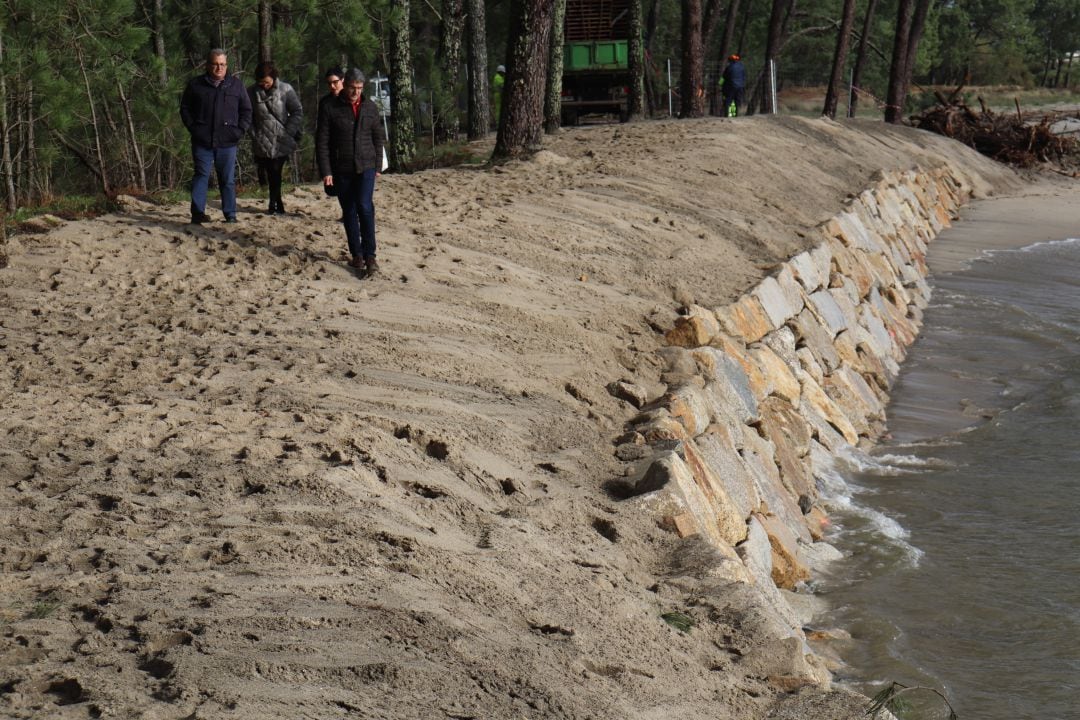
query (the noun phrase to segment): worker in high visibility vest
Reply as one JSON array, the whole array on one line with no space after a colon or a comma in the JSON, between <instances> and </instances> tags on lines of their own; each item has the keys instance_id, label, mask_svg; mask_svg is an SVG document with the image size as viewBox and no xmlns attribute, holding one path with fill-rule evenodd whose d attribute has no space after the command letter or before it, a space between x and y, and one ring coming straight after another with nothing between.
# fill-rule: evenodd
<instances>
[{"instance_id":1,"label":"worker in high visibility vest","mask_svg":"<svg viewBox=\"0 0 1080 720\"><path fill-rule=\"evenodd\" d=\"M738 107L744 104L744 96L746 80L746 71L739 54L731 54L728 59L728 64L723 72L722 85L722 90L725 113L728 117L735 117L738 113Z\"/></svg>"},{"instance_id":2,"label":"worker in high visibility vest","mask_svg":"<svg viewBox=\"0 0 1080 720\"><path fill-rule=\"evenodd\" d=\"M494 127L498 129L500 117L503 91L505 83L505 75L506 71L504 65L499 65L497 68L491 84L491 91L492 111L491 115Z\"/></svg>"}]
</instances>

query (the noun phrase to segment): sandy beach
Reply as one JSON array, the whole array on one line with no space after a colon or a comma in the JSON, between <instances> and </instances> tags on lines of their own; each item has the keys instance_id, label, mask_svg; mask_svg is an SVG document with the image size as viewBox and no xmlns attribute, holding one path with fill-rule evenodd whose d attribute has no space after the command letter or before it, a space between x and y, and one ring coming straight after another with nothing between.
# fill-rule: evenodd
<instances>
[{"instance_id":1,"label":"sandy beach","mask_svg":"<svg viewBox=\"0 0 1080 720\"><path fill-rule=\"evenodd\" d=\"M1075 180L1056 180L1046 178L1011 195L989 198L973 204L960 213L960 221L941 235L938 242L933 245L927 260L933 272L950 272L962 268L967 261L985 252L1011 247L1022 247L1033 243L1080 237L1080 189Z\"/></svg>"},{"instance_id":2,"label":"sandy beach","mask_svg":"<svg viewBox=\"0 0 1080 720\"><path fill-rule=\"evenodd\" d=\"M562 132L529 161L382 177L375 192L382 275L362 281L347 266L339 208L315 186L299 187L284 199L291 216L265 216L263 200L241 200L240 225L189 226L187 206L127 201L123 212L11 239L0 289L0 715L15 718L823 718L862 717L861 700L839 689L782 687L769 678L786 674L752 599L729 586L707 592L710 555L604 491L641 459L614 452L636 407L606 389L622 379L657 397L665 391L657 352L683 305L728 303L810 242L811 230L886 169L952 167L981 199L937 245L930 264L943 270L1003 238L1076 235L1080 213L1075 186L1049 179L1033 189L1019 175L948 140L903 127L792 118L747 118L586 127ZM701 620L688 634L660 619L690 607Z\"/></svg>"}]
</instances>

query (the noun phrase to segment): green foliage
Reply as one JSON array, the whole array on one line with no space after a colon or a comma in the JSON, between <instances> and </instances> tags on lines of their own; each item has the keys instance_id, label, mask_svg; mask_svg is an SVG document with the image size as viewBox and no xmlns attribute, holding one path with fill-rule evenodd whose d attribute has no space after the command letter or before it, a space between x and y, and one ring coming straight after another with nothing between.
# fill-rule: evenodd
<instances>
[{"instance_id":1,"label":"green foliage","mask_svg":"<svg viewBox=\"0 0 1080 720\"><path fill-rule=\"evenodd\" d=\"M178 117L178 99L187 80L200 73L207 49L220 46L229 53L230 69L249 84L258 53L258 4L250 0L164 0L161 18L150 0L6 0L0 7L0 37L3 41L4 106L11 121L13 156L20 159L15 182L19 205L45 203L56 195L143 190L182 188L190 173L189 138ZM271 54L283 80L296 87L306 112L306 136L292 168L302 180L312 180L315 109L325 91L321 73L331 65L355 66L370 74L389 75L394 20L407 19L411 70L396 98L410 122L402 122L399 133L458 126L463 73L456 93L439 53L442 2L275 0L272 6ZM970 84L1050 85L1067 82L1060 59L1080 47L1080 3L1075 0L951 0L932 4L915 64L913 109L929 99L919 96L920 86ZM830 70L842 0L794 4L779 59L781 90L823 86ZM675 79L682 59L681 0L641 0L646 14L655 9L646 70L664 108L669 59ZM872 49L860 84L877 97L884 97L898 0L879 0L868 38ZM742 0L730 50L743 54L751 83L762 70L766 28L772 3L765 0ZM485 10L489 69L505 63L511 0L487 0ZM721 16L705 58L706 80L712 88L721 64L716 54L725 23ZM418 148L414 167L450 162L456 152ZM854 64L866 3L860 2L847 70ZM249 142L241 146L242 183L253 184ZM863 112L875 110L869 98L860 104ZM1070 80L1080 78L1080 61Z\"/></svg>"},{"instance_id":2,"label":"green foliage","mask_svg":"<svg viewBox=\"0 0 1080 720\"><path fill-rule=\"evenodd\" d=\"M675 611L664 613L660 616L665 622L681 632L685 633L689 633L692 628L695 624L694 619L687 614Z\"/></svg>"},{"instance_id":3,"label":"green foliage","mask_svg":"<svg viewBox=\"0 0 1080 720\"><path fill-rule=\"evenodd\" d=\"M3 221L6 232L14 232L22 224L35 217L48 214L67 220L73 220L98 216L118 209L116 203L100 195L67 195L54 198L42 204L31 207L19 208L12 213L3 216Z\"/></svg>"},{"instance_id":4,"label":"green foliage","mask_svg":"<svg viewBox=\"0 0 1080 720\"><path fill-rule=\"evenodd\" d=\"M25 616L29 619L43 619L48 617L58 608L62 605L61 600L55 595L50 593L42 596L30 609Z\"/></svg>"},{"instance_id":5,"label":"green foliage","mask_svg":"<svg viewBox=\"0 0 1080 720\"><path fill-rule=\"evenodd\" d=\"M486 151L478 151L477 147L466 142L456 141L432 145L429 137L418 139L416 154L410 162L399 169L404 172L411 172L442 167L481 165L487 164L490 154Z\"/></svg>"}]
</instances>

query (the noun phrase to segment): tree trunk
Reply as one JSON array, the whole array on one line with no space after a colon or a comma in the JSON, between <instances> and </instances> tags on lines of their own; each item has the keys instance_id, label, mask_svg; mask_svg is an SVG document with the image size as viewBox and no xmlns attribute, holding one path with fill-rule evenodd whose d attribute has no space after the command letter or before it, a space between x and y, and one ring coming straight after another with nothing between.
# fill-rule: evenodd
<instances>
[{"instance_id":1,"label":"tree trunk","mask_svg":"<svg viewBox=\"0 0 1080 720\"><path fill-rule=\"evenodd\" d=\"M392 0L391 7L390 49L391 121L390 151L392 164L398 168L405 168L412 160L416 153L414 122L415 107L410 37L410 0Z\"/></svg>"},{"instance_id":2,"label":"tree trunk","mask_svg":"<svg viewBox=\"0 0 1080 720\"><path fill-rule=\"evenodd\" d=\"M931 0L917 0L908 36L905 64L904 83L902 90L902 97L906 100L915 69L919 45L924 28Z\"/></svg>"},{"instance_id":3,"label":"tree trunk","mask_svg":"<svg viewBox=\"0 0 1080 720\"><path fill-rule=\"evenodd\" d=\"M83 80L91 117L91 124L94 138L95 152L98 164L97 174L99 178L102 190L107 196L110 192L110 186L106 173L106 166L103 153L103 146L94 98L94 94L91 87L81 47L76 43L75 50ZM88 159L84 159L89 166Z\"/></svg>"},{"instance_id":4,"label":"tree trunk","mask_svg":"<svg viewBox=\"0 0 1080 720\"><path fill-rule=\"evenodd\" d=\"M744 52L746 36L748 30L748 26L752 15L752 9L754 0L747 0L747 4L743 14L743 22L740 31L737 54L741 56L745 54Z\"/></svg>"},{"instance_id":5,"label":"tree trunk","mask_svg":"<svg viewBox=\"0 0 1080 720\"><path fill-rule=\"evenodd\" d=\"M823 114L831 119L835 119L837 109L839 92L843 81L843 72L846 66L851 30L854 21L855 9L855 0L844 0L842 15L824 107Z\"/></svg>"},{"instance_id":6,"label":"tree trunk","mask_svg":"<svg viewBox=\"0 0 1080 720\"><path fill-rule=\"evenodd\" d=\"M2 170L5 180L5 206L8 212L14 212L17 207L17 200L9 132L7 74L0 72L0 134L2 138ZM3 33L0 33L0 66L4 61L3 45Z\"/></svg>"},{"instance_id":7,"label":"tree trunk","mask_svg":"<svg viewBox=\"0 0 1080 720\"><path fill-rule=\"evenodd\" d=\"M644 47L645 57L652 57L652 44L657 32L658 25L660 0L651 0L650 8L646 19L644 36L646 40ZM645 85L647 105L650 114L655 114L660 105L659 93L655 85L653 72L648 72L645 76Z\"/></svg>"},{"instance_id":8,"label":"tree trunk","mask_svg":"<svg viewBox=\"0 0 1080 720\"><path fill-rule=\"evenodd\" d=\"M721 40L719 48L719 55L721 62L721 71L730 53L739 9L739 0L731 0L728 6L725 21L724 31Z\"/></svg>"},{"instance_id":9,"label":"tree trunk","mask_svg":"<svg viewBox=\"0 0 1080 720\"><path fill-rule=\"evenodd\" d=\"M130 100L125 94L122 83L117 78L117 86L118 92L124 112L131 150L139 184L138 189L145 192L147 185L145 168L132 113Z\"/></svg>"},{"instance_id":10,"label":"tree trunk","mask_svg":"<svg viewBox=\"0 0 1080 720\"><path fill-rule=\"evenodd\" d=\"M763 59L762 84L766 85L770 82L769 67L770 60L775 62L781 43L784 23L791 0L773 0L769 22L765 55ZM776 108L772 107L772 94L769 89L763 87L761 91L761 102L760 106L763 112L768 113L776 112Z\"/></svg>"},{"instance_id":11,"label":"tree trunk","mask_svg":"<svg viewBox=\"0 0 1080 720\"><path fill-rule=\"evenodd\" d=\"M703 11L702 34L702 42L706 55L711 47L716 28L719 22L720 10L720 0L707 0L706 4Z\"/></svg>"},{"instance_id":12,"label":"tree trunk","mask_svg":"<svg viewBox=\"0 0 1080 720\"><path fill-rule=\"evenodd\" d=\"M682 59L680 71L680 118L695 118L704 116L704 93L703 80L704 70L702 39L702 7L701 0L682 0Z\"/></svg>"},{"instance_id":13,"label":"tree trunk","mask_svg":"<svg viewBox=\"0 0 1080 720\"><path fill-rule=\"evenodd\" d=\"M490 124L486 34L485 25L485 9L484 0L468 0L467 18L469 85L469 121L468 136L470 140L480 139L488 133Z\"/></svg>"},{"instance_id":14,"label":"tree trunk","mask_svg":"<svg viewBox=\"0 0 1080 720\"><path fill-rule=\"evenodd\" d=\"M27 177L29 173L28 161L21 149L26 147L28 134L33 130L26 121L28 102L25 103L17 85L12 93L13 88L9 87L8 122L10 128L8 140L13 149L13 164L12 171L15 188L16 204L20 206L28 204L27 200L29 196ZM21 64L16 77L20 77L24 74ZM10 116L14 105L14 119Z\"/></svg>"},{"instance_id":15,"label":"tree trunk","mask_svg":"<svg viewBox=\"0 0 1080 720\"><path fill-rule=\"evenodd\" d=\"M163 0L154 0L152 21L153 23L153 37L154 51L159 63L159 81L162 87L166 86L168 82L168 65L166 55L164 21L164 13Z\"/></svg>"},{"instance_id":16,"label":"tree trunk","mask_svg":"<svg viewBox=\"0 0 1080 720\"><path fill-rule=\"evenodd\" d=\"M442 19L440 35L440 63L442 78L442 83L439 89L440 96L436 116L436 136L439 142L446 142L456 140L460 129L460 120L457 102L460 73L464 19L464 0L442 0Z\"/></svg>"},{"instance_id":17,"label":"tree trunk","mask_svg":"<svg viewBox=\"0 0 1080 720\"><path fill-rule=\"evenodd\" d=\"M720 63L713 64L714 74L710 75L708 65L708 58L713 56L710 50L713 46L713 41L721 12L720 0L706 0L702 24L702 35L703 91L702 103L703 113L713 114L716 87Z\"/></svg>"},{"instance_id":18,"label":"tree trunk","mask_svg":"<svg viewBox=\"0 0 1080 720\"><path fill-rule=\"evenodd\" d=\"M628 120L634 120L642 118L645 110L643 81L645 74L643 32L643 25L644 21L641 0L630 0L630 36L628 42L628 70L630 78L628 105Z\"/></svg>"},{"instance_id":19,"label":"tree trunk","mask_svg":"<svg viewBox=\"0 0 1080 720\"><path fill-rule=\"evenodd\" d=\"M504 86L499 128L493 158L500 159L518 157L539 146L542 137L544 92L553 7L553 0L516 0L511 9L512 27L509 38L506 81Z\"/></svg>"},{"instance_id":20,"label":"tree trunk","mask_svg":"<svg viewBox=\"0 0 1080 720\"><path fill-rule=\"evenodd\" d=\"M270 37L272 25L271 0L259 0L258 11L258 40L259 62L271 60L271 56Z\"/></svg>"},{"instance_id":21,"label":"tree trunk","mask_svg":"<svg viewBox=\"0 0 1080 720\"><path fill-rule=\"evenodd\" d=\"M26 145L29 177L32 181L24 195L38 201L52 197L52 168L44 167L39 160L35 128L38 122L35 113L35 85L32 78L27 82L27 92L25 101L27 125L27 136ZM36 192L36 196L31 194Z\"/></svg>"},{"instance_id":22,"label":"tree trunk","mask_svg":"<svg viewBox=\"0 0 1080 720\"><path fill-rule=\"evenodd\" d=\"M896 124L900 122L903 114L905 98L904 89L905 84L904 79L907 73L907 54L911 25L911 9L913 0L899 0L893 51L889 75L889 81L884 118L886 122Z\"/></svg>"},{"instance_id":23,"label":"tree trunk","mask_svg":"<svg viewBox=\"0 0 1080 720\"><path fill-rule=\"evenodd\" d=\"M865 13L858 51L852 74L852 83L853 89L847 117L855 117L856 110L861 89L861 79L870 45L870 37L874 12L877 0L869 0Z\"/></svg>"},{"instance_id":24,"label":"tree trunk","mask_svg":"<svg viewBox=\"0 0 1080 720\"><path fill-rule=\"evenodd\" d=\"M545 98L545 132L549 134L557 133L561 126L561 106L564 42L564 24L567 0L554 0L552 19L550 50L549 56ZM637 0L631 0L631 4L637 4Z\"/></svg>"}]
</instances>

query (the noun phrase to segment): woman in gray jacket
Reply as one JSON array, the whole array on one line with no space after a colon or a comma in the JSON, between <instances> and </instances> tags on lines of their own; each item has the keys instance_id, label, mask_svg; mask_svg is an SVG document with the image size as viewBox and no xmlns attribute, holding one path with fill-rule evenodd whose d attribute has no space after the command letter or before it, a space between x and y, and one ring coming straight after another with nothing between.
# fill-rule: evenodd
<instances>
[{"instance_id":1,"label":"woman in gray jacket","mask_svg":"<svg viewBox=\"0 0 1080 720\"><path fill-rule=\"evenodd\" d=\"M254 156L261 172L266 176L269 186L269 214L285 214L281 197L282 171L287 158L296 150L302 131L302 107L296 92L290 85L277 79L277 70L272 62L265 61L258 64L255 71L256 82L249 90L253 114L252 131Z\"/></svg>"}]
</instances>

